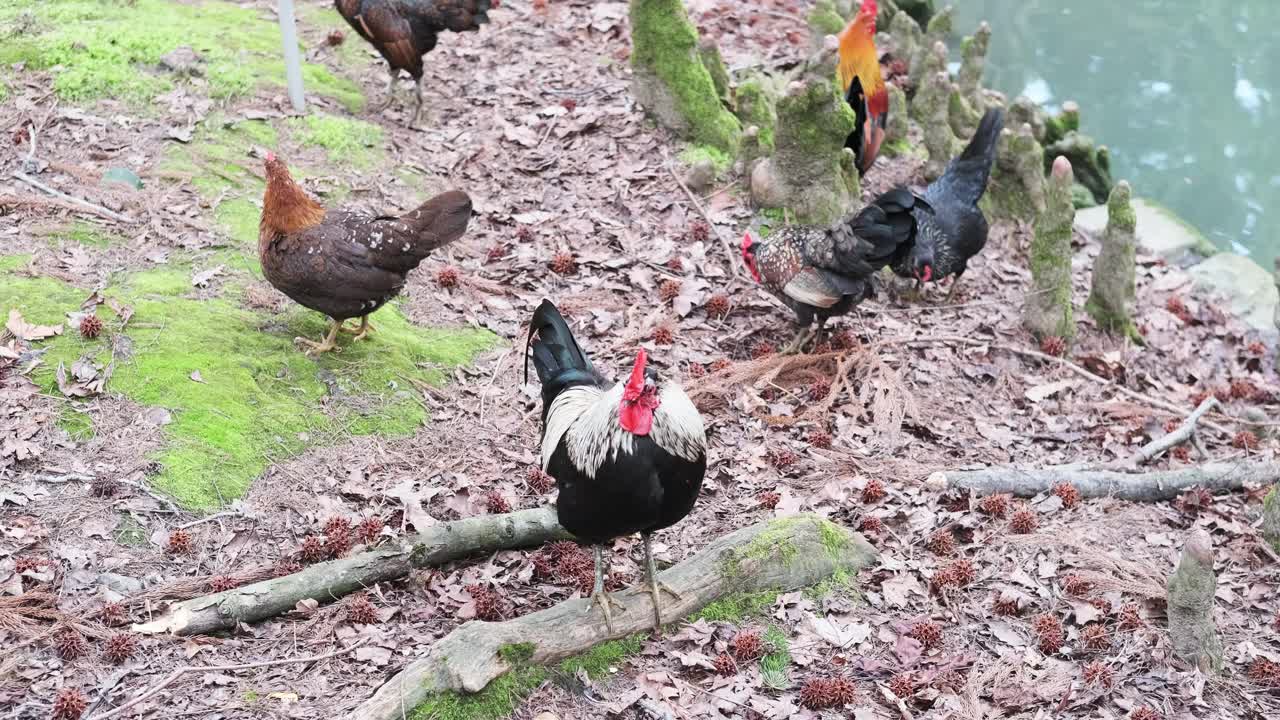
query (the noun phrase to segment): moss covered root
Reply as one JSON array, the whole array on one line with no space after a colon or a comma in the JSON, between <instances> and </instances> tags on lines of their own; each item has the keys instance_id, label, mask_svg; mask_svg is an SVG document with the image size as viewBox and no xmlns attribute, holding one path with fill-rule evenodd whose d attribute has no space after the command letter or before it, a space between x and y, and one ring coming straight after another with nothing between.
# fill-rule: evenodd
<instances>
[{"instance_id":1,"label":"moss covered root","mask_svg":"<svg viewBox=\"0 0 1280 720\"><path fill-rule=\"evenodd\" d=\"M1045 212L1037 219L1030 251L1030 267L1032 275L1032 285L1024 309L1024 325L1037 338L1058 337L1069 342L1076 335L1072 299L1072 257L1071 242L1074 213L1070 192L1073 180L1071 164L1066 158L1059 157L1054 162L1052 171L1047 183Z\"/></svg>"},{"instance_id":2,"label":"moss covered root","mask_svg":"<svg viewBox=\"0 0 1280 720\"><path fill-rule=\"evenodd\" d=\"M635 73L634 92L640 103L664 125L699 144L712 146L731 156L736 156L741 137L741 128L736 118L724 107L712 76L707 69L699 49L697 32L687 16L682 0L632 0L630 14L633 50L632 62Z\"/></svg>"},{"instance_id":3,"label":"moss covered root","mask_svg":"<svg viewBox=\"0 0 1280 720\"><path fill-rule=\"evenodd\" d=\"M1094 264L1090 296L1086 304L1086 310L1103 331L1125 336L1140 344L1144 342L1132 318L1133 307L1135 300L1136 217L1131 204L1131 189L1127 182L1121 181L1114 189L1108 202L1108 222L1102 238L1102 249Z\"/></svg>"}]
</instances>

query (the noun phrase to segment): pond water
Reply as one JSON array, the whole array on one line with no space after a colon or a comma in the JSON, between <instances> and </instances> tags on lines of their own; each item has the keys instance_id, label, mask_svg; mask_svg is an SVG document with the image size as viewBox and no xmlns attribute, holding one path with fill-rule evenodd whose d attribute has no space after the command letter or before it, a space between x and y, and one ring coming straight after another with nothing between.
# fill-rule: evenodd
<instances>
[{"instance_id":1,"label":"pond water","mask_svg":"<svg viewBox=\"0 0 1280 720\"><path fill-rule=\"evenodd\" d=\"M1082 130L1111 149L1113 177L1131 181L1137 194L1158 200L1198 227L1217 246L1250 255L1268 270L1280 252L1280 73L1280 0L955 0L957 35L970 34L984 18L993 28L985 84L1014 97L1022 93L1053 108L1070 99L1081 104Z\"/></svg>"}]
</instances>

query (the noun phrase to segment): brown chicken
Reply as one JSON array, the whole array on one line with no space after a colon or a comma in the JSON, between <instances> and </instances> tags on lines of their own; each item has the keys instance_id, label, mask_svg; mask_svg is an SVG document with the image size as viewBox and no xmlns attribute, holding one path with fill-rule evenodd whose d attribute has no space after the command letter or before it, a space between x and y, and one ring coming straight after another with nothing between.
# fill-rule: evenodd
<instances>
[{"instance_id":1,"label":"brown chicken","mask_svg":"<svg viewBox=\"0 0 1280 720\"><path fill-rule=\"evenodd\" d=\"M488 11L499 6L499 0L335 0L335 7L353 28L382 55L388 63L390 72L386 102L376 109L383 109L391 104L395 82L401 69L407 72L414 78L417 90L415 110L409 126L417 126L423 103L422 80L424 75L423 56L436 46L439 34L446 31L460 32L477 31L481 25L489 22Z\"/></svg>"},{"instance_id":2,"label":"brown chicken","mask_svg":"<svg viewBox=\"0 0 1280 720\"><path fill-rule=\"evenodd\" d=\"M371 329L367 316L400 293L408 273L434 250L458 239L465 232L473 208L468 194L455 190L439 194L404 216L375 216L344 209L326 210L294 182L283 160L268 152L265 163L267 182L260 225L259 252L263 272L269 282L299 304L329 316L332 322L326 337L319 343L297 337L296 341L309 347L308 354L326 352L335 348L337 335L346 319L361 317L355 340L363 339Z\"/></svg>"}]
</instances>

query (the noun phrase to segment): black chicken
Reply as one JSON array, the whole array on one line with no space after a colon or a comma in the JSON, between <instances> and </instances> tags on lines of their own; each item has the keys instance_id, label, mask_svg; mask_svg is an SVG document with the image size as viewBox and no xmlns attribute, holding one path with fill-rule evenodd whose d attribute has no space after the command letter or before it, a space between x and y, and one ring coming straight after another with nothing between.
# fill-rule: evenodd
<instances>
[{"instance_id":1,"label":"black chicken","mask_svg":"<svg viewBox=\"0 0 1280 720\"><path fill-rule=\"evenodd\" d=\"M417 90L415 110L410 126L417 124L423 103L423 56L435 48L439 33L446 31L461 32L478 30L481 24L489 23L488 13L491 7L497 7L499 0L335 0L335 8L363 38L375 47L388 63L390 72L386 102L375 109L383 109L392 103L394 86L400 70L405 70L413 77Z\"/></svg>"},{"instance_id":2,"label":"black chicken","mask_svg":"<svg viewBox=\"0 0 1280 720\"><path fill-rule=\"evenodd\" d=\"M920 283L939 280L951 275L956 275L945 301L950 301L970 258L982 250L987 240L989 225L978 204L986 189L1003 125L1003 111L997 107L985 112L974 135L962 153L950 162L942 175L925 189L922 198L933 211L915 214L918 229L909 255L893 265L894 272L901 277L914 278Z\"/></svg>"},{"instance_id":3,"label":"black chicken","mask_svg":"<svg viewBox=\"0 0 1280 720\"><path fill-rule=\"evenodd\" d=\"M820 336L828 318L847 313L851 308L874 294L873 276L884 267L905 262L916 234L918 216L930 213L929 205L906 189L899 188L886 192L864 208L827 228L797 225L780 228L763 240L754 241L749 233L744 236L741 249L744 261L754 278L796 313L800 330L784 352L791 353L800 350L815 334L810 327L816 317L818 324L816 335Z\"/></svg>"},{"instance_id":4,"label":"black chicken","mask_svg":"<svg viewBox=\"0 0 1280 720\"><path fill-rule=\"evenodd\" d=\"M596 371L553 303L544 299L533 315L526 354L525 381L531 356L543 390L541 458L543 470L556 479L558 491L557 509L560 523L577 538L594 546L596 573L591 605L600 604L609 632L613 632L611 604L615 602L605 593L603 543L620 536L641 532L657 629L661 627L660 590L680 597L658 581L650 544L651 534L683 519L690 512L698 496L706 468L706 443L703 421L698 411L677 383L662 383L640 349L627 382L610 384Z\"/></svg>"}]
</instances>

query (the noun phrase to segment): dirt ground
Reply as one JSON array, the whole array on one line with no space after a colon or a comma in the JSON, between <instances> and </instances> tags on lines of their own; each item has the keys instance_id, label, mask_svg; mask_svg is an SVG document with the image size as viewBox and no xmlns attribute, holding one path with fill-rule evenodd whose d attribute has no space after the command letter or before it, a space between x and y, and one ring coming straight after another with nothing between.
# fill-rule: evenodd
<instances>
[{"instance_id":1,"label":"dirt ground","mask_svg":"<svg viewBox=\"0 0 1280 720\"><path fill-rule=\"evenodd\" d=\"M1066 358L1122 386L1184 409L1175 414L1052 363L1001 349L1040 350L1020 326L1030 228L999 223L949 306L937 286L913 304L889 288L841 321L838 352L816 364L794 363L765 384L736 379L794 332L788 312L734 271L721 239L734 246L755 215L738 178L724 178L704 197L710 228L677 184L679 143L648 121L630 97L625 3L507 0L480 33L444 37L427 61L427 130L406 130L407 88L389 111L358 115L382 128L385 159L359 169L311 157L302 145L284 148L318 168L307 187L364 207L407 208L424 194L394 170L422 167L428 184L466 189L477 211L467 235L412 274L400 310L415 325L489 329L502 340L435 387L410 386L432 419L408 438L338 431L303 450L273 457L245 495L213 515L191 513L148 491L156 452L169 441L154 409L107 390L84 400L38 389L22 359L0 359L0 718L45 718L60 689L79 688L100 713L145 690L182 665L219 666L324 654L363 638L359 651L313 663L192 672L123 716L233 718L339 716L478 610L470 585L498 589L502 617L516 617L577 595L576 585L534 572L535 548L478 557L368 589L378 622L355 623L352 599L296 611L219 637L168 638L127 633L170 601L291 569L307 537L320 537L331 518L382 519L384 544L423 524L555 502L530 481L539 429L536 388L522 383L522 325L543 296L553 298L570 317L597 365L621 374L639 346L694 394L710 427L711 455L703 493L693 514L655 540L660 564L675 563L734 527L807 510L866 532L883 555L849 592L780 594L753 614L675 624L599 674L555 675L517 705L516 719L550 712L561 718L1120 718L1145 705L1166 718L1280 717L1280 678L1250 677L1259 657L1280 663L1280 564L1259 544L1259 489L1214 497L1208 505L1087 500L1071 508L1055 495L1029 500L1036 527L1021 535L970 498L941 496L923 482L934 471L1010 464L1024 467L1121 461L1195 407L1198 392L1221 392L1229 434L1200 431L1205 457L1162 457L1151 468L1275 457L1280 400L1274 351L1178 269L1151 257L1139 257L1137 322L1149 342L1144 348L1105 337L1080 312L1078 341ZM19 183L0 184L0 257L30 254L20 272L69 283L85 296L124 272L152 266L157 252L198 264L236 240L191 177L152 182L130 197L88 182L78 195L142 218L138 226L94 222L131 241L101 246L48 240L78 214ZM156 179L175 146L173 119L196 111L101 100L76 108L51 90L52 71L12 69L0 126L15 142L0 160L6 178L22 165L21 128L40 122L45 176L72 193L109 160L135 159L144 179ZM1199 527L1212 537L1218 578L1216 618L1225 646L1226 670L1207 680L1174 659L1165 627L1164 584L1188 535ZM701 31L717 38L731 68L800 59L810 47L802 3L763 0L753 12L731 3L689 2ZM299 28L310 59L380 98L386 71L326 3L316 0ZM807 682L835 672L854 680L857 699L842 708L810 711L800 700ZM289 104L277 87L210 103L227 117L286 117ZM754 629L788 659L780 670L743 657L730 670L715 661ZM865 183L868 196L917 173L912 158L881 158ZM638 538L623 538L612 547L616 583L640 580ZM1096 242L1081 235L1075 257L1076 308L1083 308ZM287 308L249 264L251 295L268 314ZM1062 622L1064 642L1047 653L1035 622L1044 614ZM57 422L68 402L92 419L92 434L78 435ZM959 588L936 580L962 559L974 576ZM704 306L718 294L728 299L728 315L713 317ZM334 28L349 30L341 54L323 41ZM577 270L552 272L553 256L568 252ZM170 552L174 532L184 528L190 547ZM444 268L458 269L458 287L439 283ZM937 643L918 627L927 621L942 631ZM261 169L247 146L238 160ZM348 112L321 97L326 112Z\"/></svg>"}]
</instances>

